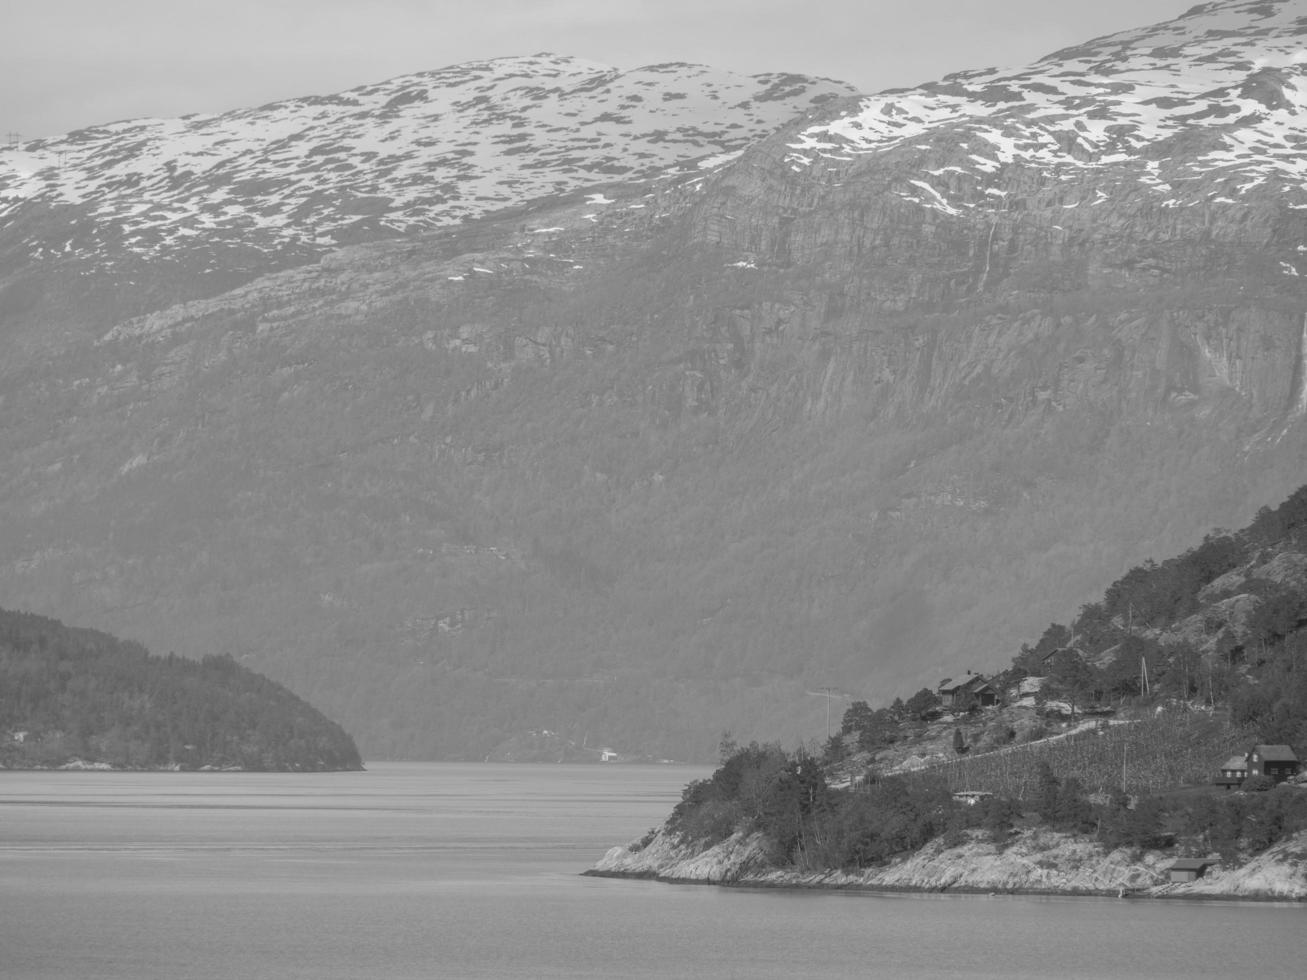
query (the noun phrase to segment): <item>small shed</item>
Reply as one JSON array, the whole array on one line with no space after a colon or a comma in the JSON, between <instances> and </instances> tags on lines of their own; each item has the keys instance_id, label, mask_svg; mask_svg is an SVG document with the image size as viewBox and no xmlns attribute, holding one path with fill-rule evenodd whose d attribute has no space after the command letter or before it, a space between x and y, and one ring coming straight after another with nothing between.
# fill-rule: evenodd
<instances>
[{"instance_id":1,"label":"small shed","mask_svg":"<svg viewBox=\"0 0 1307 980\"><path fill-rule=\"evenodd\" d=\"M1296 753L1286 744L1258 744L1253 746L1247 756L1247 772L1249 776L1264 775L1278 782L1282 782L1298 774L1300 766Z\"/></svg>"},{"instance_id":2,"label":"small shed","mask_svg":"<svg viewBox=\"0 0 1307 980\"><path fill-rule=\"evenodd\" d=\"M962 790L951 794L954 801L962 803L969 806L973 806L994 795L990 791L971 790Z\"/></svg>"},{"instance_id":3,"label":"small shed","mask_svg":"<svg viewBox=\"0 0 1307 980\"><path fill-rule=\"evenodd\" d=\"M1173 883L1181 883L1194 881L1204 876L1207 869L1215 863L1205 859L1190 858L1176 859L1169 867L1169 880Z\"/></svg>"}]
</instances>

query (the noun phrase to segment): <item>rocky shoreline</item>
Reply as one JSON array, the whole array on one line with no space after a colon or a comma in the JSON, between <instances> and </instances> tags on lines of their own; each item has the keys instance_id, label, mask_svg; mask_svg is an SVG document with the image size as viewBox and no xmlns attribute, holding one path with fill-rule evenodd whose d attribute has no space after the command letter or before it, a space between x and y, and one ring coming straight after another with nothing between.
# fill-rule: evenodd
<instances>
[{"instance_id":1,"label":"rocky shoreline","mask_svg":"<svg viewBox=\"0 0 1307 980\"><path fill-rule=\"evenodd\" d=\"M1237 866L1211 868L1203 878L1187 883L1170 883L1167 869L1176 856L1169 851L1105 850L1092 838L1038 830L1023 831L1001 848L974 832L951 846L937 839L916 852L873 869L807 871L775 868L767 859L761 835L737 834L706 849L661 830L651 837L611 849L584 875L649 879L665 882L767 888L1025 894L1276 901L1307 901L1307 833L1302 833Z\"/></svg>"}]
</instances>

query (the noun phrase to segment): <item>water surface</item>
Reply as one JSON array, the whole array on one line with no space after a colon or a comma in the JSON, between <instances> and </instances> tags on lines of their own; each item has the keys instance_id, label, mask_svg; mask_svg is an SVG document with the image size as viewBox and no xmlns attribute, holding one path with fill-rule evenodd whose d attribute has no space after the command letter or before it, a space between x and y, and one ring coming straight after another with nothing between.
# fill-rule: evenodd
<instances>
[{"instance_id":1,"label":"water surface","mask_svg":"<svg viewBox=\"0 0 1307 980\"><path fill-rule=\"evenodd\" d=\"M664 819L685 782L706 772L681 767L370 764L368 772L331 774L107 773L0 773L0 978L118 978L701 977L1301 977L1294 941L1307 910L1294 905L764 891L580 877L610 845L629 840Z\"/></svg>"}]
</instances>

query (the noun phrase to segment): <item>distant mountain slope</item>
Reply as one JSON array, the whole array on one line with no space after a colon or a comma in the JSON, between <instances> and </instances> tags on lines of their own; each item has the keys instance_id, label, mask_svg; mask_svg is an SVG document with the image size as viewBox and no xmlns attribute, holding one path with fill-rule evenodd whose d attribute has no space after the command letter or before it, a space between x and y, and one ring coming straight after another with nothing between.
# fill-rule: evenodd
<instances>
[{"instance_id":1,"label":"distant mountain slope","mask_svg":"<svg viewBox=\"0 0 1307 980\"><path fill-rule=\"evenodd\" d=\"M217 115L121 121L0 151L0 222L25 208L72 205L69 219L27 235L22 243L32 258L106 257L122 252L175 259L178 253L238 253L246 262L316 254L344 242L411 233L485 214L496 208L597 183L646 179L693 160L733 152L826 100L854 92L843 83L788 74L742 76L689 64L666 64L625 71L572 58L545 54L462 64L367 85L334 95L305 97Z\"/></svg>"},{"instance_id":2,"label":"distant mountain slope","mask_svg":"<svg viewBox=\"0 0 1307 980\"><path fill-rule=\"evenodd\" d=\"M961 77L905 93L827 101L744 147L736 158L542 196L428 232L364 241L320 256L226 252L209 275L203 253L106 249L68 260L21 246L82 206L33 201L10 213L0 244L16 272L0 272L0 588L11 602L143 638L155 648L233 653L343 718L372 757L477 758L532 729L631 755L710 759L725 728L741 739L821 737L826 687L875 703L965 669L995 669L1044 627L1150 554L1174 554L1214 527L1240 526L1303 482L1307 290L1296 272L1307 223L1293 160L1276 150L1209 167L1223 140L1296 139L1302 65L1289 57L1303 35L1292 4L1227 3L1048 58L1025 73ZM1242 85L1262 60L1283 69L1284 107L1251 108ZM1142 138L1140 104L1179 99L1151 124L1157 141ZM915 103L900 139L875 127ZM1120 133L1090 124L1105 114L1127 121ZM1225 109L1184 122L1198 103Z\"/></svg>"},{"instance_id":3,"label":"distant mountain slope","mask_svg":"<svg viewBox=\"0 0 1307 980\"><path fill-rule=\"evenodd\" d=\"M99 764L116 768L235 768L255 770L333 770L362 768L353 740L336 725L286 689L224 657L207 657L201 662L149 655L143 648L96 631L70 628L44 617L0 610L0 766L19 768Z\"/></svg>"}]
</instances>

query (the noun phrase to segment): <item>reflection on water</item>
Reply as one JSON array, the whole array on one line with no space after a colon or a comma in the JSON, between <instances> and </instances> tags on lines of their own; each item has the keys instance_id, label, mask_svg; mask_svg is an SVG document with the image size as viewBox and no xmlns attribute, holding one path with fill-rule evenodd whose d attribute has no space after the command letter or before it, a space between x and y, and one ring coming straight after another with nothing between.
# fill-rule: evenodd
<instances>
[{"instance_id":1,"label":"reflection on water","mask_svg":"<svg viewBox=\"0 0 1307 980\"><path fill-rule=\"evenodd\" d=\"M271 977L1032 977L1301 976L1287 940L1303 922L1301 907L1093 900L771 892L585 878L577 875L611 845L631 839L664 818L686 782L704 771L680 767L508 766L373 764L364 774L0 773L0 976L6 978Z\"/></svg>"}]
</instances>

